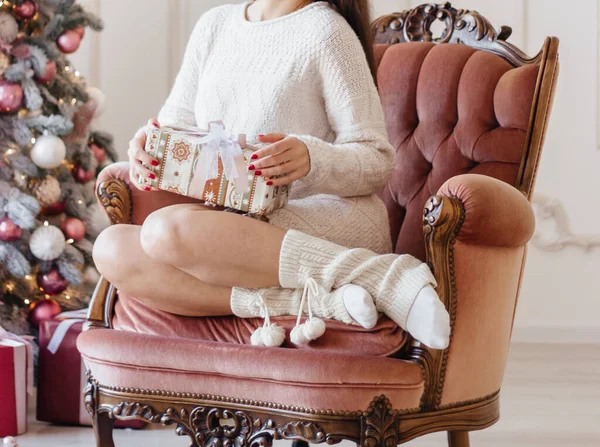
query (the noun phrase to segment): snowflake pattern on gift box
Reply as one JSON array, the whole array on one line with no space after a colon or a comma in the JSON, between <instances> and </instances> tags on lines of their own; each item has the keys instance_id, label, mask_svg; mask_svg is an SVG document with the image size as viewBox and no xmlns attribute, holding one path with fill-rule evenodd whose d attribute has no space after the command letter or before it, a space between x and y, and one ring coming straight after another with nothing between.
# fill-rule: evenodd
<instances>
[{"instance_id":1,"label":"snowflake pattern on gift box","mask_svg":"<svg viewBox=\"0 0 600 447\"><path fill-rule=\"evenodd\" d=\"M190 156L191 152L190 145L184 142L180 142L173 145L172 154L174 159L181 163L185 162Z\"/></svg>"},{"instance_id":2,"label":"snowflake pattern on gift box","mask_svg":"<svg viewBox=\"0 0 600 447\"><path fill-rule=\"evenodd\" d=\"M205 193L205 201L208 202L214 203L216 202L216 198L214 192L210 191L209 191Z\"/></svg>"}]
</instances>

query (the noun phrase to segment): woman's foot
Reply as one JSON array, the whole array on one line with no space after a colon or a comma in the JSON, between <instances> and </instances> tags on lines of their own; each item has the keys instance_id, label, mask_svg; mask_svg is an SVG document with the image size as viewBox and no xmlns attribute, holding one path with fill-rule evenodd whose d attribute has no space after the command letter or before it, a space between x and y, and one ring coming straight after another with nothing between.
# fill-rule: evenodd
<instances>
[{"instance_id":1,"label":"woman's foot","mask_svg":"<svg viewBox=\"0 0 600 447\"><path fill-rule=\"evenodd\" d=\"M426 286L419 292L407 318L407 330L416 340L433 349L445 349L449 346L450 336L450 316L435 290L432 286Z\"/></svg>"},{"instance_id":2,"label":"woman's foot","mask_svg":"<svg viewBox=\"0 0 600 447\"><path fill-rule=\"evenodd\" d=\"M349 315L361 326L367 329L371 329L375 327L379 318L379 314L376 308L373 298L368 291L361 287L356 285L349 285L342 288L342 298L346 309Z\"/></svg>"}]
</instances>

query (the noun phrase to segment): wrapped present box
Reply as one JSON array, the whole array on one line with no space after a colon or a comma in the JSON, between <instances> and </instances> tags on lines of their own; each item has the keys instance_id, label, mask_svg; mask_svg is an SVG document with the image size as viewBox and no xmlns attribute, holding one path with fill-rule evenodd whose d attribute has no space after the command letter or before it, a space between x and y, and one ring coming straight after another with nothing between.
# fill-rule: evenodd
<instances>
[{"instance_id":1,"label":"wrapped present box","mask_svg":"<svg viewBox=\"0 0 600 447\"><path fill-rule=\"evenodd\" d=\"M32 371L33 356L28 353L29 347L28 342L5 332L1 327L0 330L0 438L7 436L16 436L25 433L27 429L27 397L28 389L31 385L32 377L28 377L28 369Z\"/></svg>"},{"instance_id":2,"label":"wrapped present box","mask_svg":"<svg viewBox=\"0 0 600 447\"><path fill-rule=\"evenodd\" d=\"M227 134L222 123L212 123L209 133L193 129L179 129L166 127L149 129L145 150L159 161L159 167L149 167L157 176L155 180L140 178L140 182L159 189L198 199L207 204L231 209L252 215L265 216L287 204L290 186L268 186L265 178L248 171L251 155L260 148L247 144L245 136L240 134L235 138Z\"/></svg>"},{"instance_id":3,"label":"wrapped present box","mask_svg":"<svg viewBox=\"0 0 600 447\"><path fill-rule=\"evenodd\" d=\"M83 398L83 391L87 382L86 369L81 356L76 347L76 339L82 331L85 318L86 311L61 314L57 318L45 321L40 325L39 338L39 359L37 409L37 420L59 424L92 426L91 416L86 411ZM129 421L125 422L117 421L115 425L122 428L142 428L145 424L140 421Z\"/></svg>"}]
</instances>

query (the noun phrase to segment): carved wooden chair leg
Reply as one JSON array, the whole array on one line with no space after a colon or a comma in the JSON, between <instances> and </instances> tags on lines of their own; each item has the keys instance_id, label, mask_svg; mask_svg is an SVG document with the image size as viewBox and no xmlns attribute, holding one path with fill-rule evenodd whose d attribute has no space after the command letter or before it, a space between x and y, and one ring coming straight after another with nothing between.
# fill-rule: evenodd
<instances>
[{"instance_id":1,"label":"carved wooden chair leg","mask_svg":"<svg viewBox=\"0 0 600 447\"><path fill-rule=\"evenodd\" d=\"M113 431L115 420L109 417L108 413L96 411L92 417L94 433L96 438L96 443L97 447L115 447L113 436Z\"/></svg>"},{"instance_id":2,"label":"carved wooden chair leg","mask_svg":"<svg viewBox=\"0 0 600 447\"><path fill-rule=\"evenodd\" d=\"M299 440L297 440L292 442L292 447L309 447L309 443L305 441Z\"/></svg>"},{"instance_id":3,"label":"carved wooden chair leg","mask_svg":"<svg viewBox=\"0 0 600 447\"><path fill-rule=\"evenodd\" d=\"M455 431L453 432L448 432L448 447L470 447L469 433L464 431Z\"/></svg>"}]
</instances>

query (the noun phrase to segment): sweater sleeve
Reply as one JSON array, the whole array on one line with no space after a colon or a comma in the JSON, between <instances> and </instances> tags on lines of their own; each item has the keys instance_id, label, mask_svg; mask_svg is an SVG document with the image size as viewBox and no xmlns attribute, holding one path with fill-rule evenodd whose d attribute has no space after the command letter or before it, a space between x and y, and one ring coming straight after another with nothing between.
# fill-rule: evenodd
<instances>
[{"instance_id":1,"label":"sweater sleeve","mask_svg":"<svg viewBox=\"0 0 600 447\"><path fill-rule=\"evenodd\" d=\"M307 135L292 135L307 144L311 160L311 169L307 177L301 180L315 192L331 194L346 197L368 195L378 192L387 184L392 172L395 153L388 139L381 101L360 41L349 26L340 26L333 30L315 61L315 66L321 81L323 97L329 124L334 133L332 143Z\"/></svg>"},{"instance_id":2,"label":"sweater sleeve","mask_svg":"<svg viewBox=\"0 0 600 447\"><path fill-rule=\"evenodd\" d=\"M198 88L200 69L206 47L205 42L211 25L210 20L213 13L210 11L200 18L195 27L188 42L184 56L183 62L173 87L165 103L159 113L158 120L161 125L183 125L196 126L195 111L195 105Z\"/></svg>"}]
</instances>

